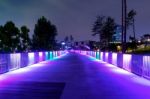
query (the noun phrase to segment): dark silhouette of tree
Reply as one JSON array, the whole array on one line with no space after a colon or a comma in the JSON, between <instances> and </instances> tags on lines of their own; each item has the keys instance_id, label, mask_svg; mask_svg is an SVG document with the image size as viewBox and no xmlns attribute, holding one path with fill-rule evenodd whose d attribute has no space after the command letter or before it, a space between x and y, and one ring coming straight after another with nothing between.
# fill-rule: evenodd
<instances>
[{"instance_id":1,"label":"dark silhouette of tree","mask_svg":"<svg viewBox=\"0 0 150 99\"><path fill-rule=\"evenodd\" d=\"M29 34L28 34L30 30L25 26L22 26L21 29L21 43L22 51L29 51L30 50L31 42L30 37L29 39Z\"/></svg>"},{"instance_id":2,"label":"dark silhouette of tree","mask_svg":"<svg viewBox=\"0 0 150 99\"><path fill-rule=\"evenodd\" d=\"M19 46L21 46L20 43L20 34L19 30L12 21L8 21L8 23L7 21L2 30L3 35L2 33L2 39L3 47L2 45L3 51L8 52L14 52L19 51L21 47Z\"/></svg>"},{"instance_id":3,"label":"dark silhouette of tree","mask_svg":"<svg viewBox=\"0 0 150 99\"><path fill-rule=\"evenodd\" d=\"M43 16L44 17L39 18L36 25L35 26L33 37L32 44L32 49L35 50L51 50L55 48L56 43L55 38L57 34L57 30L55 26L56 25L54 25Z\"/></svg>"},{"instance_id":4,"label":"dark silhouette of tree","mask_svg":"<svg viewBox=\"0 0 150 99\"><path fill-rule=\"evenodd\" d=\"M2 53L3 49L4 43L3 39L7 39L8 38L4 38L3 32L4 32L3 26L0 26L0 50Z\"/></svg>"},{"instance_id":5,"label":"dark silhouette of tree","mask_svg":"<svg viewBox=\"0 0 150 99\"><path fill-rule=\"evenodd\" d=\"M104 23L104 18L106 17L102 16L98 16L95 22L94 23L92 30L93 34L92 35L94 36L98 34L99 34L100 40L101 38L100 34L102 34L102 31Z\"/></svg>"},{"instance_id":6,"label":"dark silhouette of tree","mask_svg":"<svg viewBox=\"0 0 150 99\"><path fill-rule=\"evenodd\" d=\"M136 36L135 31L135 18L136 14L137 14L135 10L133 10L129 11L129 13L127 15L127 27L132 26L133 32L133 36L135 42L136 39L135 34Z\"/></svg>"},{"instance_id":7,"label":"dark silhouette of tree","mask_svg":"<svg viewBox=\"0 0 150 99\"><path fill-rule=\"evenodd\" d=\"M94 33L93 36L97 35L98 33L100 40L100 49L103 50L104 48L104 50L108 48L109 44L109 42L111 42L113 37L112 37L114 33L116 25L114 21L115 20L110 17L107 17L107 18L103 16L98 16L96 21L95 22L93 26L92 32Z\"/></svg>"},{"instance_id":8,"label":"dark silhouette of tree","mask_svg":"<svg viewBox=\"0 0 150 99\"><path fill-rule=\"evenodd\" d=\"M103 30L105 17L103 16L97 16L97 18L95 22L94 23L92 30L93 33L92 36L99 35L100 43L102 44L103 40L103 34L104 36ZM100 45L99 47L102 46L104 45Z\"/></svg>"},{"instance_id":9,"label":"dark silhouette of tree","mask_svg":"<svg viewBox=\"0 0 150 99\"><path fill-rule=\"evenodd\" d=\"M110 17L107 17L106 21L103 28L103 34L104 32L103 39L106 41L104 42L106 47L108 48L110 42L112 42L113 38L113 34L115 33L116 23L113 21L115 20Z\"/></svg>"}]
</instances>

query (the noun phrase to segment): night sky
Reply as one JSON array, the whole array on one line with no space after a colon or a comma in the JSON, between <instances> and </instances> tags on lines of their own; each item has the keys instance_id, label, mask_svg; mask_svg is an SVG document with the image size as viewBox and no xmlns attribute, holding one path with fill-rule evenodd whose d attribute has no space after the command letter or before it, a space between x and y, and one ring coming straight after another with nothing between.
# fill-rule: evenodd
<instances>
[{"instance_id":1,"label":"night sky","mask_svg":"<svg viewBox=\"0 0 150 99\"><path fill-rule=\"evenodd\" d=\"M92 37L91 34L92 34L91 30L93 22L96 20L96 16L99 15L111 16L115 19L118 24L121 24L121 0L0 0L0 25L7 23L5 22L11 20L19 27L23 25L27 25L30 29L30 37L33 33L34 26L40 16L44 16L57 26L58 30L58 33L57 40L62 40L68 35L73 35L74 39L79 41L82 40L98 40L98 37ZM136 23L136 33L138 37L146 33L150 33L150 0L127 0L128 4L128 10L133 9L137 10ZM128 31L128 35L131 35L130 31Z\"/></svg>"}]
</instances>

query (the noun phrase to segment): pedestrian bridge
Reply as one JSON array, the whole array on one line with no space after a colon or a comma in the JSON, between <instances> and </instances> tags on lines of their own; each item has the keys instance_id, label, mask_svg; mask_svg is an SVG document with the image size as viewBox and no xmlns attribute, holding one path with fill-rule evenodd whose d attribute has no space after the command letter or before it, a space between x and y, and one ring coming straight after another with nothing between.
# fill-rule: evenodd
<instances>
[{"instance_id":1,"label":"pedestrian bridge","mask_svg":"<svg viewBox=\"0 0 150 99\"><path fill-rule=\"evenodd\" d=\"M136 64L130 62L131 58L132 57L122 56L98 52L75 51L70 52L55 52L55 54L51 55L50 52L44 54L41 52L36 55L36 54L25 55L23 58L20 58L23 56L18 54L19 59L13 54L10 59L6 56L10 66L6 67L6 65L0 65L5 67L2 69L9 72L0 75L0 99L150 99L150 85L149 74L146 74L148 70L145 70L146 73L144 73L144 70L139 71L139 69L134 69L131 65ZM148 63L143 62L143 59L147 60L147 58L142 58L141 64L145 64L145 66L148 66ZM117 57L120 57L121 61L117 61ZM24 67L26 66L21 64L27 64L30 66ZM124 62L125 58L126 57L127 61L128 62ZM117 64L126 64L123 66ZM28 61L24 60L25 56ZM56 58L52 58L53 55ZM45 58L39 58L43 56ZM143 68L145 69L147 67L142 67ZM24 63L21 61L25 61ZM111 62L111 64L107 63Z\"/></svg>"}]
</instances>

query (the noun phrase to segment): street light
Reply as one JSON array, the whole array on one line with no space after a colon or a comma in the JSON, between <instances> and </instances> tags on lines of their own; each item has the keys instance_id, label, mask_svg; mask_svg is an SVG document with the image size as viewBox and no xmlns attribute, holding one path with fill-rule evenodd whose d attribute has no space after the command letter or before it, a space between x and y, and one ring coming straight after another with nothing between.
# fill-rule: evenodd
<instances>
[{"instance_id":1,"label":"street light","mask_svg":"<svg viewBox=\"0 0 150 99\"><path fill-rule=\"evenodd\" d=\"M60 43L63 45L65 45L65 42Z\"/></svg>"},{"instance_id":2,"label":"street light","mask_svg":"<svg viewBox=\"0 0 150 99\"><path fill-rule=\"evenodd\" d=\"M126 33L127 27L126 24L127 26L126 22L127 16L126 18L127 14L127 5L126 0L122 0L122 52L124 53L126 50Z\"/></svg>"},{"instance_id":3,"label":"street light","mask_svg":"<svg viewBox=\"0 0 150 99\"><path fill-rule=\"evenodd\" d=\"M65 45L66 43L65 42L61 42L62 47L63 51L65 49Z\"/></svg>"}]
</instances>

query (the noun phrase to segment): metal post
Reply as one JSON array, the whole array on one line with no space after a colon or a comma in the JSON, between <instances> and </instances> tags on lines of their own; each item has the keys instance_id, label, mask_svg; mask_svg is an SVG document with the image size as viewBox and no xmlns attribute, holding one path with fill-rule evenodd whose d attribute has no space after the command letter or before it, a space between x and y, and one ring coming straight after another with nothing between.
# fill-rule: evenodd
<instances>
[{"instance_id":1,"label":"metal post","mask_svg":"<svg viewBox=\"0 0 150 99\"><path fill-rule=\"evenodd\" d=\"M122 0L122 28L121 41L122 49L122 53L124 53L124 38L123 40L124 36L124 0Z\"/></svg>"},{"instance_id":2,"label":"metal post","mask_svg":"<svg viewBox=\"0 0 150 99\"><path fill-rule=\"evenodd\" d=\"M126 51L126 36L127 28L126 24L127 25L126 23L127 19L126 21L127 17L126 18L127 14L127 5L126 0L122 0L122 52L125 53Z\"/></svg>"},{"instance_id":3,"label":"metal post","mask_svg":"<svg viewBox=\"0 0 150 99\"><path fill-rule=\"evenodd\" d=\"M126 25L127 19L126 21L127 17L127 5L126 0L124 0L124 53L126 50L126 46L127 48L126 44L126 40L127 28L127 23Z\"/></svg>"}]
</instances>

